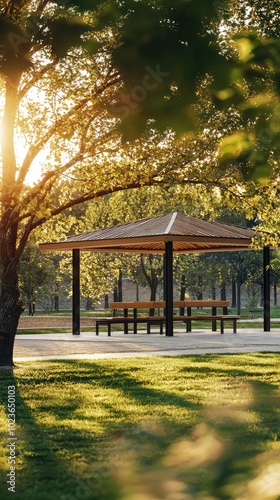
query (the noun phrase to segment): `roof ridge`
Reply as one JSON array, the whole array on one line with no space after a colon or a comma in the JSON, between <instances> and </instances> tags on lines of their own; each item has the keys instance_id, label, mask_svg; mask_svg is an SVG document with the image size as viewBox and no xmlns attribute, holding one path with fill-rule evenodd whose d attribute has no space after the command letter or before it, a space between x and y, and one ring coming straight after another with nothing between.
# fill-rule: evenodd
<instances>
[{"instance_id":1,"label":"roof ridge","mask_svg":"<svg viewBox=\"0 0 280 500\"><path fill-rule=\"evenodd\" d=\"M164 233L165 234L169 234L170 231L174 223L176 218L177 218L178 212L173 212L172 215L171 219Z\"/></svg>"}]
</instances>

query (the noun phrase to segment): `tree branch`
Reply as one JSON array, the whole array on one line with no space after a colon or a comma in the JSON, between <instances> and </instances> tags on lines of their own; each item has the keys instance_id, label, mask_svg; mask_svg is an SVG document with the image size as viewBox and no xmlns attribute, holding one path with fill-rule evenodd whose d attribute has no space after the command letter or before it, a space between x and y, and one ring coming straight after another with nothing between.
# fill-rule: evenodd
<instances>
[{"instance_id":1,"label":"tree branch","mask_svg":"<svg viewBox=\"0 0 280 500\"><path fill-rule=\"evenodd\" d=\"M21 204L26 205L32 201L40 192L44 191L47 183L52 180L56 180L56 178L60 176L74 165L83 159L83 154L79 152L79 153L75 156L68 162L62 167L57 170L53 170L47 173L39 183L30 190L28 194L21 202Z\"/></svg>"},{"instance_id":2,"label":"tree branch","mask_svg":"<svg viewBox=\"0 0 280 500\"><path fill-rule=\"evenodd\" d=\"M6 4L4 8L4 14L5 16L14 17L16 13L17 14L20 13L23 8L24 8L27 3L28 5L29 0L9 0Z\"/></svg>"},{"instance_id":3,"label":"tree branch","mask_svg":"<svg viewBox=\"0 0 280 500\"><path fill-rule=\"evenodd\" d=\"M52 125L44 136L35 144L31 145L24 159L18 175L17 186L21 190L26 176L32 163L36 157L55 133L69 120L74 117L75 113L81 112L92 99L92 96L82 99ZM95 89L95 97L103 93L108 88L118 83L119 79L114 73L113 79L109 79L103 83L100 87ZM94 108L94 103L92 106L91 118L86 125L82 138L81 144L82 144L89 126L95 116L93 112ZM44 68L44 72L48 70L55 62L48 64L48 67Z\"/></svg>"},{"instance_id":4,"label":"tree branch","mask_svg":"<svg viewBox=\"0 0 280 500\"><path fill-rule=\"evenodd\" d=\"M26 226L25 227L24 232L20 240L20 242L17 248L13 261L17 263L19 260L23 252L29 237L31 230L31 226L34 219L34 216L32 215L29 220Z\"/></svg>"},{"instance_id":5,"label":"tree branch","mask_svg":"<svg viewBox=\"0 0 280 500\"><path fill-rule=\"evenodd\" d=\"M152 283L151 275L150 277L147 272L145 267L143 258L143 254L140 254L140 263L141 269L144 275L146 280L150 287L151 289Z\"/></svg>"},{"instance_id":6,"label":"tree branch","mask_svg":"<svg viewBox=\"0 0 280 500\"><path fill-rule=\"evenodd\" d=\"M99 198L109 194L125 190L126 189L136 189L142 187L142 182L135 182L137 183L132 183L125 186L117 186L113 188L109 189L100 190L95 192L90 192L77 198L73 199L62 205L58 207L53 210L48 218L43 217L35 221L32 225L32 230L44 223L47 220L78 204L91 200L95 198ZM151 181L145 184L146 186L150 186L158 182L154 179L149 180ZM25 218L31 215L32 214L26 214Z\"/></svg>"},{"instance_id":7,"label":"tree branch","mask_svg":"<svg viewBox=\"0 0 280 500\"><path fill-rule=\"evenodd\" d=\"M54 216L58 215L64 211L74 206L96 198L99 198L109 194L125 190L132 189L136 189L144 186L140 179L139 181L125 185L117 186L113 188L104 189L99 191L91 192L74 199L70 200L66 203L54 209L50 214L48 218L44 217L37 219L32 225L32 230L44 223L45 221ZM212 186L219 187L226 190L236 197L243 200L245 204L246 200L245 197L232 191L226 186L224 186L215 181L189 180L184 182L184 184L195 185L207 185ZM165 185L169 184L166 181L157 179L158 174L156 172L146 184L145 182L145 186L160 185ZM13 221L14 224L29 217L33 214L29 212L22 216L18 219ZM248 203L251 208L256 210L256 207Z\"/></svg>"},{"instance_id":8,"label":"tree branch","mask_svg":"<svg viewBox=\"0 0 280 500\"><path fill-rule=\"evenodd\" d=\"M26 176L32 163L38 154L43 148L54 134L63 124L67 120L76 112L84 108L89 101L89 98L85 98L78 103L74 106L66 113L55 123L50 127L48 131L37 143L38 144L31 145L25 157L17 179L17 187L21 188L24 182Z\"/></svg>"},{"instance_id":9,"label":"tree branch","mask_svg":"<svg viewBox=\"0 0 280 500\"><path fill-rule=\"evenodd\" d=\"M34 78L27 82L24 87L20 90L18 95L19 99L20 102L23 98L32 87L53 67L57 64L58 60L57 58L42 68L39 72L35 74Z\"/></svg>"},{"instance_id":10,"label":"tree branch","mask_svg":"<svg viewBox=\"0 0 280 500\"><path fill-rule=\"evenodd\" d=\"M36 14L37 16L41 16L44 10L48 3L49 5L50 1L51 0L41 0L38 5L38 6L36 10Z\"/></svg>"},{"instance_id":11,"label":"tree branch","mask_svg":"<svg viewBox=\"0 0 280 500\"><path fill-rule=\"evenodd\" d=\"M14 131L16 115L18 103L17 91L21 75L20 73L15 73L13 80L7 77L6 84L6 98L4 106L2 148L2 191L1 195L4 209L9 209L11 204L12 194L16 176L16 162L14 142Z\"/></svg>"}]
</instances>

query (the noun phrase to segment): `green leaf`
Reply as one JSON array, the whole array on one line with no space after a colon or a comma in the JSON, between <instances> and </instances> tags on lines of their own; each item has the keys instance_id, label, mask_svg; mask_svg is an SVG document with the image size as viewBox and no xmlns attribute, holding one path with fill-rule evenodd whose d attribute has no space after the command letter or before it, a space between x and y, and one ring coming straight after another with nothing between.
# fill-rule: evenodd
<instances>
[{"instance_id":1,"label":"green leaf","mask_svg":"<svg viewBox=\"0 0 280 500\"><path fill-rule=\"evenodd\" d=\"M78 46L82 44L81 36L85 33L91 31L92 27L78 20L69 19L65 18L59 18L48 23L48 26L51 32L52 40L52 50L54 54L60 58L65 57L71 47Z\"/></svg>"},{"instance_id":2,"label":"green leaf","mask_svg":"<svg viewBox=\"0 0 280 500\"><path fill-rule=\"evenodd\" d=\"M102 46L102 44L93 38L84 42L83 46L91 56L97 53L98 51Z\"/></svg>"},{"instance_id":3,"label":"green leaf","mask_svg":"<svg viewBox=\"0 0 280 500\"><path fill-rule=\"evenodd\" d=\"M75 7L81 12L91 11L96 9L98 7L104 3L102 0L55 0L55 2L58 6L65 7L63 8Z\"/></svg>"},{"instance_id":4,"label":"green leaf","mask_svg":"<svg viewBox=\"0 0 280 500\"><path fill-rule=\"evenodd\" d=\"M272 165L268 164L269 163L266 163L262 164L255 164L249 171L248 176L248 180L249 180L260 183L261 184L267 184L271 175L273 169Z\"/></svg>"}]
</instances>

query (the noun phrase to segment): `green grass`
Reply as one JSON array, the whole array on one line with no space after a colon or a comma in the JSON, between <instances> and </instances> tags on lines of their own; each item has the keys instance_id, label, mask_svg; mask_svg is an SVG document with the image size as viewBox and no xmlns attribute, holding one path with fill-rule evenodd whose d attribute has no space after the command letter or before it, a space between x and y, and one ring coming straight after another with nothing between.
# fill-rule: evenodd
<instances>
[{"instance_id":1,"label":"green grass","mask_svg":"<svg viewBox=\"0 0 280 500\"><path fill-rule=\"evenodd\" d=\"M102 309L104 310L91 310L89 311L85 310L81 310L80 313L82 317L102 317L111 316L112 312L110 309L106 310ZM53 316L68 317L72 315L72 311L70 310L66 310L62 311L55 312L45 311L36 311L35 316ZM24 316L28 316L28 312L24 311L22 315Z\"/></svg>"},{"instance_id":2,"label":"green grass","mask_svg":"<svg viewBox=\"0 0 280 500\"><path fill-rule=\"evenodd\" d=\"M68 327L69 328L39 328L39 327L35 329L27 329L29 328L23 329L18 329L17 334L25 335L36 334L43 334L64 333L72 333L72 328ZM94 328L95 327L82 327L80 331L85 332L87 331L92 332Z\"/></svg>"},{"instance_id":3,"label":"green grass","mask_svg":"<svg viewBox=\"0 0 280 500\"><path fill-rule=\"evenodd\" d=\"M70 334L72 333L72 329L68 327L69 328L46 328L26 329L22 329L18 330L18 334L24 335L37 334L69 333ZM211 320L203 321L192 321L192 331L200 330L211 331ZM237 324L237 331L242 331L242 329L248 329L261 328L261 323L249 323L243 322L240 319ZM112 325L112 332L123 332L124 328L123 325ZM81 327L81 332L95 332L95 326L89 327ZM175 323L175 327L174 330L178 329L184 331L185 331L185 324ZM141 324L137 326L137 330L142 331L146 330L146 325L141 325ZM98 331L107 333L108 330L107 327L100 327ZM280 324L280 320L279 322L273 322L273 328L279 328ZM226 324L226 328L232 329L232 324L230 321L229 324ZM153 332L158 333L158 330L155 330L152 326L151 335ZM219 333L219 321L216 328ZM128 332L132 333L131 328Z\"/></svg>"},{"instance_id":4,"label":"green grass","mask_svg":"<svg viewBox=\"0 0 280 500\"><path fill-rule=\"evenodd\" d=\"M247 491L246 499L279 499L280 489L276 491L280 460L278 439L279 415L280 358L278 354L254 354L185 356L175 357L133 358L118 360L43 362L21 363L19 370L1 372L0 392L1 446L0 460L1 474L1 499L15 498L22 500L120 500L219 499L234 500ZM7 386L16 386L16 494L7 492L8 453L7 442ZM276 483L274 496L269 483L274 479Z\"/></svg>"},{"instance_id":5,"label":"green grass","mask_svg":"<svg viewBox=\"0 0 280 500\"><path fill-rule=\"evenodd\" d=\"M73 329L69 328L57 328L49 329L45 328L29 329L22 329L17 332L20 334L37 334L60 333L71 333ZM241 312L241 318L238 322L238 330L241 330L245 328L260 328L260 323L250 323L242 322L242 319L252 319L248 309L243 308ZM81 316L102 317L111 317L111 310L102 310L100 311L81 311ZM200 329L211 330L211 321L206 321L192 322L192 326L193 330ZM271 309L271 318L279 318L279 322L273 322L273 327L279 327L280 323L280 306L273 306ZM44 312L40 312L36 313L36 316L45 315L71 316L71 311L63 311L58 313L48 314ZM211 309L196 310L194 314L211 314ZM123 331L123 325L112 325L112 331ZM95 331L95 327L82 327L80 331ZM236 309L229 308L229 314L236 314ZM175 327L181 328L185 329L185 325L177 323ZM147 327L144 325L138 325L138 330L143 330ZM103 332L107 332L107 328L101 326L100 331ZM146 313L147 311L143 310L139 310L139 315Z\"/></svg>"},{"instance_id":6,"label":"green grass","mask_svg":"<svg viewBox=\"0 0 280 500\"><path fill-rule=\"evenodd\" d=\"M93 310L91 311L81 310L81 316L96 317L102 317L111 316L112 312L109 308L108 310ZM53 312L45 311L36 311L35 316L71 316L71 309L66 311ZM280 318L280 306L271 306L271 318ZM251 318L251 314L248 308L241 308L241 316L245 318ZM236 314L236 309L232 308L229 308L230 313ZM211 313L211 309L203 309L203 313ZM25 316L28 315L26 311L22 314ZM145 309L145 314L147 311Z\"/></svg>"},{"instance_id":7,"label":"green grass","mask_svg":"<svg viewBox=\"0 0 280 500\"><path fill-rule=\"evenodd\" d=\"M17 330L19 334L32 334L65 333L71 333L73 329L69 328L54 328L50 329L44 328ZM241 312L241 318L238 322L238 330L241 330L245 328L260 328L260 323L250 323L242 322L242 319L252 319L248 309L243 308ZM111 310L101 310L99 311L81 311L81 316L102 317L111 317ZM192 322L192 326L193 330L200 329L211 330L211 321L206 321ZM271 309L271 318L279 318L279 322L273 322L274 327L280 327L280 306L273 306ZM71 311L62 311L58 313L50 313L40 312L36 313L36 316L46 315L71 316ZM197 310L194 314L211 314L211 309L204 309L202 310ZM123 331L123 325L112 325L112 331ZM91 331L95 331L95 327L82 327L81 332ZM182 328L184 329L186 325L177 323L174 327ZM229 308L229 314L236 314L236 309ZM138 330L142 330L147 327L144 325L138 325ZM101 326L100 331L103 332L107 332L107 328ZM144 310L139 310L139 315L148 313Z\"/></svg>"}]
</instances>

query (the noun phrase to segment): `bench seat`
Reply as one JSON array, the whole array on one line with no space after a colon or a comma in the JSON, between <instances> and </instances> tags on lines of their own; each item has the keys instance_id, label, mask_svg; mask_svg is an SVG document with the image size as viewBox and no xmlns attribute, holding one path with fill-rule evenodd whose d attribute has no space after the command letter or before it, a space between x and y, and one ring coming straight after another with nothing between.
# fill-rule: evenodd
<instances>
[{"instance_id":1,"label":"bench seat","mask_svg":"<svg viewBox=\"0 0 280 500\"><path fill-rule=\"evenodd\" d=\"M108 327L108 336L111 336L111 324L121 324L126 325L126 329L125 333L127 333L127 324L134 324L134 333L137 333L137 324L143 323L147 323L147 334L151 334L151 326L157 324L160 326L160 334L163 334L163 326L165 322L166 318L163 316L147 316L133 317L129 316L119 317L114 316L114 317L96 320L96 335L99 335L99 327L103 325ZM228 321L232 322L233 328L233 333L237 333L237 320L241 317L238 315L193 315L189 316L174 316L173 319L174 322L181 322L186 323L186 331L189 332L191 331L191 321L211 320L213 326L214 332L216 329L216 321L220 321L220 333L224 335L224 324Z\"/></svg>"},{"instance_id":2,"label":"bench seat","mask_svg":"<svg viewBox=\"0 0 280 500\"><path fill-rule=\"evenodd\" d=\"M163 334L163 324L166 319L162 316L153 316L139 317L135 318L130 316L119 317L115 316L115 317L96 320L96 335L99 335L99 326L103 325L108 327L108 336L111 336L111 325L114 324L125 324L123 325L134 324L134 333L138 333L136 329L138 323L147 323L147 329L150 334L150 328L152 324L160 324L160 334Z\"/></svg>"},{"instance_id":3,"label":"bench seat","mask_svg":"<svg viewBox=\"0 0 280 500\"><path fill-rule=\"evenodd\" d=\"M239 315L222 315L216 314L218 315L194 315L186 317L185 316L185 320L187 327L187 332L191 331L191 321L197 321L210 320L215 323L216 321L220 321L220 333L224 335L224 323L228 321L232 322L233 328L233 333L237 333L237 320L241 318L240 317Z\"/></svg>"}]
</instances>

